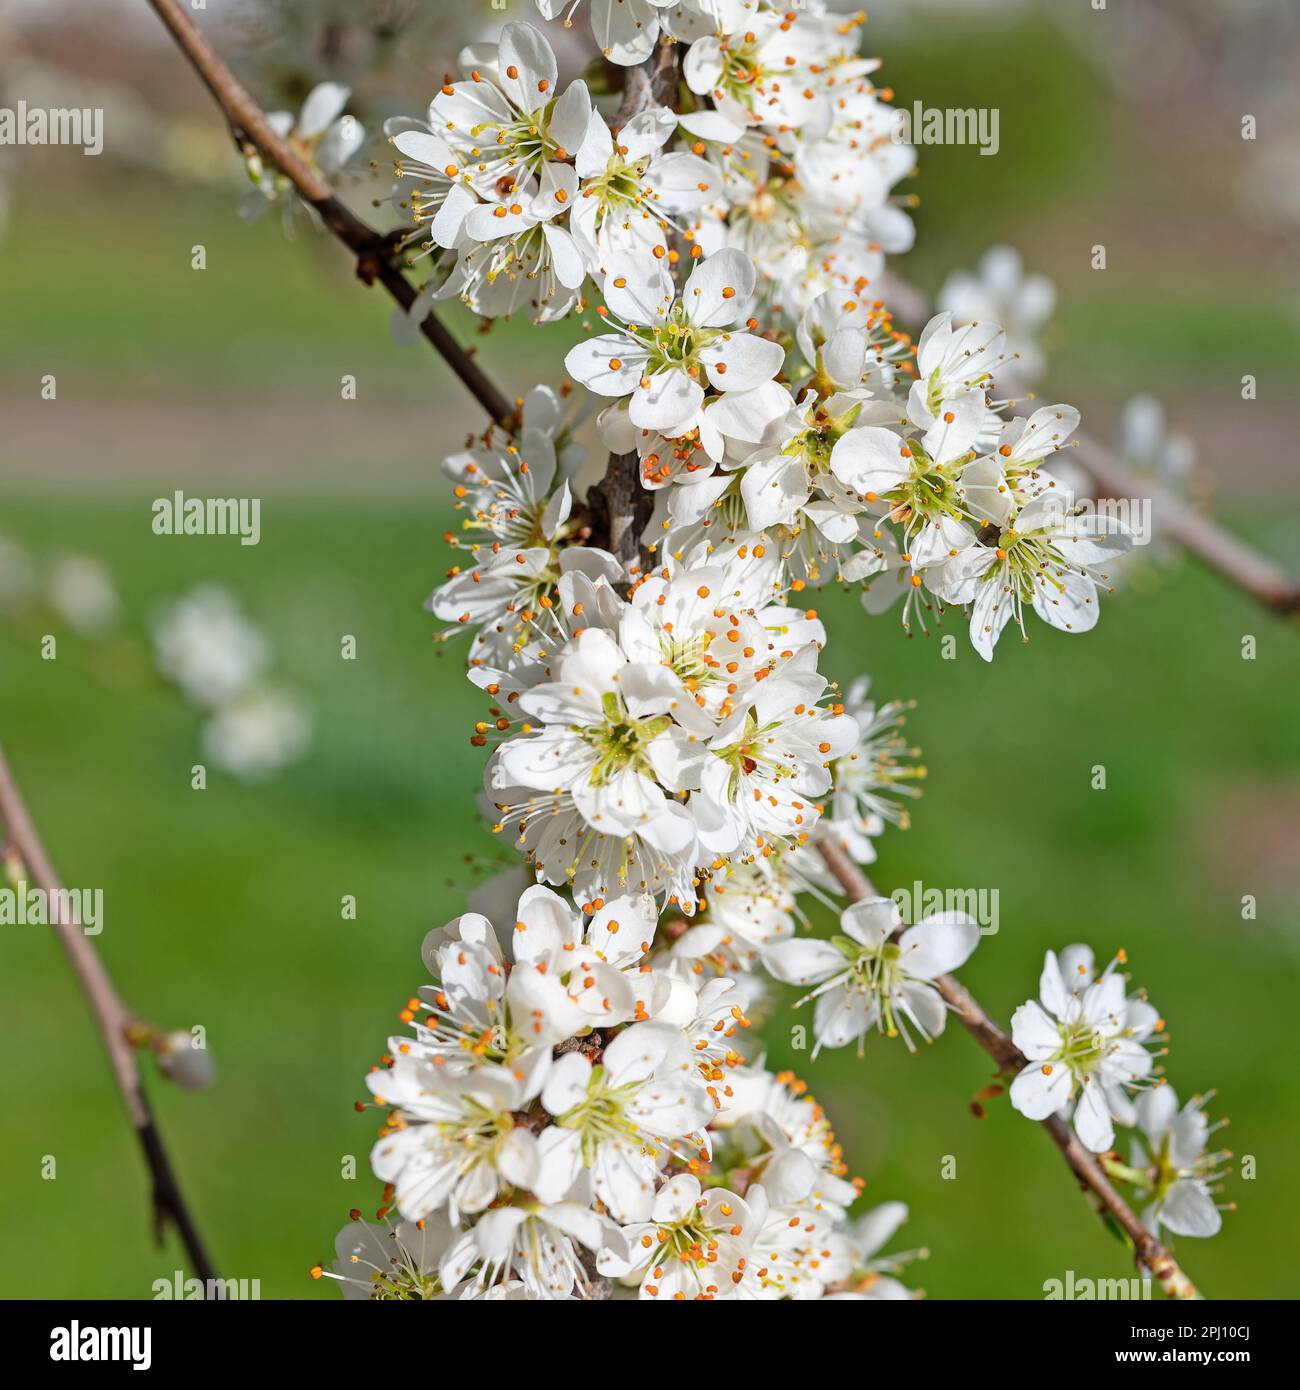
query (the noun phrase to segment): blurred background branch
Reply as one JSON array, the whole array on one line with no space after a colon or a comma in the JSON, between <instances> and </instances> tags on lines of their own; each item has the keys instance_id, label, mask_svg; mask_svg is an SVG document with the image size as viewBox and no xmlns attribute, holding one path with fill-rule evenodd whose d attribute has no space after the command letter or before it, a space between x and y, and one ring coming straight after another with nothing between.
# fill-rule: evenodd
<instances>
[{"instance_id":1,"label":"blurred background branch","mask_svg":"<svg viewBox=\"0 0 1300 1390\"><path fill-rule=\"evenodd\" d=\"M4 754L0 748L0 819L6 836L6 859L16 858L15 871L24 887L28 879L45 895L52 926L67 955L100 1034L125 1111L139 1143L150 1178L155 1234L160 1242L169 1223L180 1236L196 1276L205 1282L217 1277L183 1193L144 1090L131 1036L141 1029L141 1021L120 996L104 964L73 913L65 914L66 898L61 883L48 856Z\"/></svg>"},{"instance_id":2,"label":"blurred background branch","mask_svg":"<svg viewBox=\"0 0 1300 1390\"><path fill-rule=\"evenodd\" d=\"M250 147L287 177L302 198L320 217L325 227L357 257L357 275L366 284L380 282L404 312L409 312L416 301L417 292L393 260L399 253L400 235L383 235L356 216L272 129L264 113L176 0L148 0L226 115L237 147L246 155ZM507 400L458 343L430 308L420 322L420 331L493 420L503 428L510 429L515 413Z\"/></svg>"}]
</instances>

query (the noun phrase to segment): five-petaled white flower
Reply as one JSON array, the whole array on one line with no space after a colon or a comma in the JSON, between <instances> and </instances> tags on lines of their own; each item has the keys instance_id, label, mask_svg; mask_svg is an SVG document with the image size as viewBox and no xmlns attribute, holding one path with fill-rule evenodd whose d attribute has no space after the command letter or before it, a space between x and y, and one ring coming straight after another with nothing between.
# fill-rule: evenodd
<instances>
[{"instance_id":1,"label":"five-petaled white flower","mask_svg":"<svg viewBox=\"0 0 1300 1390\"><path fill-rule=\"evenodd\" d=\"M722 439L703 411L707 387L718 393L746 392L769 381L780 369L785 355L780 345L734 326L745 322L755 282L755 270L747 258L735 250L722 250L698 263L678 295L665 261L614 255L607 263L603 286L605 307L618 330L577 344L565 358L568 372L596 394L612 397L630 396L629 414L632 425L673 438L699 427L706 449L720 458Z\"/></svg>"},{"instance_id":2,"label":"five-petaled white flower","mask_svg":"<svg viewBox=\"0 0 1300 1390\"><path fill-rule=\"evenodd\" d=\"M1029 1119L1042 1120L1055 1113L1073 1113L1074 1128L1081 1142L1093 1152L1104 1152L1114 1143L1114 1121L1132 1125L1136 1113L1127 1092L1141 1085L1151 1074L1154 1062L1144 1043L1164 1025L1146 999L1126 996L1124 977L1115 969L1125 958L1122 952L1099 977L1094 974L1092 951L1076 944L1058 955L1048 950L1040 980L1040 998L1021 1005L1012 1017L1012 1039L1028 1060L1009 1090L1012 1105Z\"/></svg>"},{"instance_id":3,"label":"five-petaled white flower","mask_svg":"<svg viewBox=\"0 0 1300 1390\"><path fill-rule=\"evenodd\" d=\"M623 1227L628 1249L626 1255L603 1251L596 1264L601 1273L625 1282L638 1284L640 1299L666 1301L727 1299L742 1280L753 1239L751 1212L745 1200L722 1187L703 1190L697 1177L682 1173L666 1181L655 1195L650 1221Z\"/></svg>"},{"instance_id":4,"label":"five-petaled white flower","mask_svg":"<svg viewBox=\"0 0 1300 1390\"><path fill-rule=\"evenodd\" d=\"M598 112L592 113L585 136L576 153L574 168L581 185L573 204L569 227L593 274L619 254L665 257L676 215L694 210L718 195L719 183L714 169L696 154L683 150L665 152L664 147L677 128L677 118L667 107L655 107L637 114L613 135Z\"/></svg>"},{"instance_id":5,"label":"five-petaled white flower","mask_svg":"<svg viewBox=\"0 0 1300 1390\"><path fill-rule=\"evenodd\" d=\"M538 1136L540 1163L533 1189L542 1200L557 1201L568 1196L583 1179L614 1218L623 1224L650 1220L659 1170L672 1154L695 1157L709 1145L704 1130L716 1108L700 1079L682 1030L668 1024L649 1022L632 1025L614 1037L595 1066L582 1052L567 1052L555 1061L540 1099L555 1122Z\"/></svg>"},{"instance_id":6,"label":"five-petaled white flower","mask_svg":"<svg viewBox=\"0 0 1300 1390\"><path fill-rule=\"evenodd\" d=\"M415 1222L445 1207L452 1222L485 1210L508 1184L531 1190L539 1172L537 1140L530 1130L516 1123L512 1113L522 1107L530 1086L508 1068L498 1066L473 1068L452 1076L436 1056L421 1055L410 1044L411 1051L396 1058L391 1068L370 1073L366 1080L378 1103L396 1108L395 1117L372 1150L371 1163L376 1176L395 1185L397 1205L406 1218Z\"/></svg>"},{"instance_id":7,"label":"five-petaled white flower","mask_svg":"<svg viewBox=\"0 0 1300 1390\"><path fill-rule=\"evenodd\" d=\"M903 931L898 905L890 898L854 902L840 917L844 934L829 941L800 937L771 946L763 954L770 973L790 984L818 986L806 998L817 998L813 1027L817 1040L814 1056L823 1046L840 1047L857 1040L861 1056L865 1035L873 1028L892 1037L901 1034L911 1050L915 1047L908 1027L909 1023L927 1042L944 1030L948 1008L933 981L965 963L979 942L979 926L962 913L935 913Z\"/></svg>"}]
</instances>

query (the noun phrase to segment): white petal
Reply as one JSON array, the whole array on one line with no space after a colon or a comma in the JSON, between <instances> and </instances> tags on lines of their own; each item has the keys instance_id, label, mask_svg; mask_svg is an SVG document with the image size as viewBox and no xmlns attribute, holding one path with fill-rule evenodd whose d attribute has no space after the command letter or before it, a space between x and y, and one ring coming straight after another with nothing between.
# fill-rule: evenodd
<instances>
[{"instance_id":1,"label":"white petal","mask_svg":"<svg viewBox=\"0 0 1300 1390\"><path fill-rule=\"evenodd\" d=\"M562 1115L586 1098L593 1070L590 1061L579 1053L566 1053L555 1061L541 1096L543 1106L552 1115Z\"/></svg>"},{"instance_id":2,"label":"white petal","mask_svg":"<svg viewBox=\"0 0 1300 1390\"><path fill-rule=\"evenodd\" d=\"M1184 1179L1174 1182L1160 1208L1160 1221L1174 1234L1192 1237L1209 1237L1217 1233L1222 1225L1221 1215L1212 1197L1203 1184L1197 1181Z\"/></svg>"},{"instance_id":3,"label":"white petal","mask_svg":"<svg viewBox=\"0 0 1300 1390\"><path fill-rule=\"evenodd\" d=\"M747 256L732 248L726 248L700 261L690 275L682 292L682 303L690 322L702 327L721 327L735 322L753 294L756 278L754 266Z\"/></svg>"},{"instance_id":4,"label":"white petal","mask_svg":"<svg viewBox=\"0 0 1300 1390\"><path fill-rule=\"evenodd\" d=\"M299 135L307 139L311 139L323 133L342 112L350 97L350 89L340 84L327 82L318 85L307 96L297 123Z\"/></svg>"},{"instance_id":5,"label":"white petal","mask_svg":"<svg viewBox=\"0 0 1300 1390\"><path fill-rule=\"evenodd\" d=\"M573 378L598 394L606 396L625 396L637 389L648 355L620 335L609 334L582 341L573 347L565 357L565 368Z\"/></svg>"},{"instance_id":6,"label":"white petal","mask_svg":"<svg viewBox=\"0 0 1300 1390\"><path fill-rule=\"evenodd\" d=\"M1040 1061L1052 1055L1060 1049L1061 1040L1057 1025L1037 1001L1031 1000L1018 1007L1014 1013L1011 1020L1012 1039L1016 1046L1030 1061Z\"/></svg>"},{"instance_id":7,"label":"white petal","mask_svg":"<svg viewBox=\"0 0 1300 1390\"><path fill-rule=\"evenodd\" d=\"M1114 1129L1104 1089L1097 1077L1093 1075L1085 1079L1080 1094L1074 1117L1074 1128L1081 1142L1093 1152L1104 1152L1114 1144Z\"/></svg>"},{"instance_id":8,"label":"white petal","mask_svg":"<svg viewBox=\"0 0 1300 1390\"><path fill-rule=\"evenodd\" d=\"M552 99L558 74L555 56L547 40L539 30L527 23L509 23L502 28L498 56L498 78L505 93L520 110L528 112L537 110Z\"/></svg>"},{"instance_id":9,"label":"white petal","mask_svg":"<svg viewBox=\"0 0 1300 1390\"><path fill-rule=\"evenodd\" d=\"M785 353L780 345L750 333L731 333L700 353L700 359L705 366L711 386L720 391L749 391L772 379L782 367Z\"/></svg>"},{"instance_id":10,"label":"white petal","mask_svg":"<svg viewBox=\"0 0 1300 1390\"><path fill-rule=\"evenodd\" d=\"M1018 1074L1011 1084L1009 1097L1014 1108L1031 1120L1042 1120L1055 1113L1069 1098L1071 1079L1069 1069L1062 1064L1031 1063Z\"/></svg>"},{"instance_id":11,"label":"white petal","mask_svg":"<svg viewBox=\"0 0 1300 1390\"><path fill-rule=\"evenodd\" d=\"M845 957L831 942L810 938L794 938L768 947L763 953L764 966L775 978L786 983L804 985L821 982L845 970L848 964Z\"/></svg>"},{"instance_id":12,"label":"white petal","mask_svg":"<svg viewBox=\"0 0 1300 1390\"><path fill-rule=\"evenodd\" d=\"M884 495L910 477L912 457L899 435L880 427L865 426L848 431L834 446L831 457L831 471L845 485L862 495Z\"/></svg>"},{"instance_id":13,"label":"white petal","mask_svg":"<svg viewBox=\"0 0 1300 1390\"><path fill-rule=\"evenodd\" d=\"M899 908L892 898L863 899L851 905L841 914L841 925L846 934L862 945L872 949L879 949L901 924Z\"/></svg>"},{"instance_id":14,"label":"white petal","mask_svg":"<svg viewBox=\"0 0 1300 1390\"><path fill-rule=\"evenodd\" d=\"M979 943L980 933L978 925L961 913L944 913L926 919L904 932L900 940L900 965L908 974L924 980L931 980L964 964Z\"/></svg>"},{"instance_id":15,"label":"white petal","mask_svg":"<svg viewBox=\"0 0 1300 1390\"><path fill-rule=\"evenodd\" d=\"M660 432L672 438L694 426L704 394L702 386L683 370L674 368L660 371L647 379L644 385L639 379L629 407L629 416L633 424L643 429Z\"/></svg>"}]
</instances>

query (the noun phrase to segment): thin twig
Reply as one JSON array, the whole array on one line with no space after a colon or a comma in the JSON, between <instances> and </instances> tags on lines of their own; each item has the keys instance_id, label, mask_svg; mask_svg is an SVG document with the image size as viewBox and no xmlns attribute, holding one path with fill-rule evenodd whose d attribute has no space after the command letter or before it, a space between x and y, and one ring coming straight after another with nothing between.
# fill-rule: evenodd
<instances>
[{"instance_id":1,"label":"thin twig","mask_svg":"<svg viewBox=\"0 0 1300 1390\"><path fill-rule=\"evenodd\" d=\"M0 820L26 874L46 896L50 919L86 998L107 1053L113 1077L131 1125L140 1144L151 1179L155 1233L160 1239L168 1221L177 1228L196 1275L205 1282L217 1277L192 1218L144 1092L135 1053L129 1041L130 1031L140 1020L119 995L104 964L71 912L64 916L63 909L68 900L0 748Z\"/></svg>"},{"instance_id":2,"label":"thin twig","mask_svg":"<svg viewBox=\"0 0 1300 1390\"><path fill-rule=\"evenodd\" d=\"M1143 1224L1107 1177L1098 1158L1081 1144L1070 1126L1054 1115L1041 1122L1061 1152L1066 1163L1084 1189L1090 1193L1099 1208L1109 1215L1131 1240L1138 1268L1148 1270L1169 1298L1187 1299L1200 1297L1192 1283L1162 1243ZM951 975L942 975L934 981L941 995L970 1034L997 1064L999 1074L1019 1073L1029 1062L1007 1034L993 1021L970 992ZM816 844L826 864L850 901L877 896L869 880L838 844L822 838Z\"/></svg>"},{"instance_id":3,"label":"thin twig","mask_svg":"<svg viewBox=\"0 0 1300 1390\"><path fill-rule=\"evenodd\" d=\"M1151 498L1158 510L1162 532L1219 574L1278 615L1291 616L1300 613L1300 584L1271 560L1167 490L1137 476L1104 444L1083 432L1075 432L1073 456L1093 479L1099 495L1113 499ZM933 308L923 293L913 285L891 274L886 276L881 288L886 302L893 307L900 321L917 330L932 316ZM1028 416L1039 402L1021 400L1012 405L1015 413ZM1012 385L1019 395L1018 383L1002 383Z\"/></svg>"},{"instance_id":4,"label":"thin twig","mask_svg":"<svg viewBox=\"0 0 1300 1390\"><path fill-rule=\"evenodd\" d=\"M404 312L409 311L418 293L395 262L400 238L378 232L335 197L327 185L270 126L262 109L245 89L176 0L148 0L227 117L236 145L245 153L255 150L264 160L278 169L318 214L326 228L355 255L357 275L365 284L380 282ZM509 431L517 424L514 408L431 310L419 325L422 333L494 421Z\"/></svg>"}]
</instances>

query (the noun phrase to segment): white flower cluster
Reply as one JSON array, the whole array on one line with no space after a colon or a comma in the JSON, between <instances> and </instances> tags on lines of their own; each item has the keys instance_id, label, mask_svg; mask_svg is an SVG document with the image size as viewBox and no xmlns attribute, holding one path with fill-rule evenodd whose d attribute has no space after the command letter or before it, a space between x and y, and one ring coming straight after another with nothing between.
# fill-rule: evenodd
<instances>
[{"instance_id":1,"label":"white flower cluster","mask_svg":"<svg viewBox=\"0 0 1300 1390\"><path fill-rule=\"evenodd\" d=\"M474 563L455 567L427 604L458 631L471 630L470 675L495 702L471 738L479 747L497 741L486 771L486 792L497 831L510 830L542 880L569 888L584 906L634 890L693 916L706 881L757 863L764 867L758 894L779 891L784 878L817 881L820 872L800 850L820 833L831 836L862 864L875 859L874 840L890 821L906 823L894 796L914 795L920 773L898 731L905 712L895 703L877 711L860 680L844 699L817 668L826 633L814 611L791 607L781 592L778 563L761 541L721 554L707 545L629 580L614 555L571 540L578 530L569 486L557 468L558 399L538 389L525 400L521 443L472 449L448 460Z\"/></svg>"},{"instance_id":2,"label":"white flower cluster","mask_svg":"<svg viewBox=\"0 0 1300 1390\"><path fill-rule=\"evenodd\" d=\"M1229 1154L1206 1151L1209 1138L1224 1122L1211 1126L1202 1110L1213 1093L1195 1097L1180 1110L1174 1090L1158 1074L1150 1043L1161 1038L1166 1026L1143 993L1129 995L1119 966L1127 961L1123 951L1098 974L1092 949L1078 944L1046 953L1037 1000L1026 1001L1012 1016L1012 1039L1028 1061L1010 1087L1010 1102L1026 1117L1040 1121L1054 1114L1071 1121L1081 1143L1095 1153L1106 1154L1115 1146L1117 1123L1135 1130L1129 1166L1108 1158L1102 1161L1114 1177L1130 1183L1148 1199L1143 1221L1157 1235L1161 1226L1173 1234L1202 1237L1214 1235L1222 1224L1215 1193Z\"/></svg>"},{"instance_id":3,"label":"white flower cluster","mask_svg":"<svg viewBox=\"0 0 1300 1390\"><path fill-rule=\"evenodd\" d=\"M652 103L612 126L582 81L562 85L551 46L531 24L506 24L499 44L473 45L422 120L390 123L402 191L439 269L412 312L453 294L487 317L525 310L539 323L571 312L595 284L599 325L565 357L575 387L532 389L513 414L445 461L462 524L448 536L458 557L426 607L469 641L469 676L491 701L470 742L486 749L484 811L526 858L534 881L502 911L470 912L427 937L423 956L435 980L402 1010L415 1035L394 1038L367 1085L387 1117L371 1163L386 1187L381 1228L355 1220L340 1234L332 1274L356 1297L549 1299L634 1294L646 1299L909 1297L876 1254L906 1213L890 1203L850 1223L857 1194L823 1113L793 1077L770 1073L743 1043L767 976L811 989L815 1051L899 1036L910 1050L944 1031L955 970L973 954L981 929L965 914L943 911L906 926L889 898L852 903L829 941L805 935L800 893L829 902L840 889L817 847L867 865L924 773L903 737L904 704L875 705L862 678L843 691L820 670L827 632L792 596L830 580L861 584L871 612L902 596L904 625L950 606L966 610L973 646L987 660L1004 628L1031 609L1052 627L1078 633L1096 623L1099 568L1133 539L1114 519L1089 514L1044 465L1070 439L1079 413L1060 404L1015 417L993 393L1019 354L999 326L939 314L913 345L876 294L884 253L910 245L911 225L889 196L913 159L855 47L857 26L814 0L786 11L759 0L591 0L592 31L614 63L676 64L680 113ZM1155 1014L1110 972L1093 981L1070 980L1016 1015L1016 1040L1032 1063L1011 1089L1016 1108L1045 1117L1070 1108L1083 1142L1107 1148L1131 1087L1149 1075ZM1153 1162L1143 1169L1159 1220L1189 1226L1203 1174L1194 1112L1175 1119L1157 1102L1140 1114ZM607 488L582 498L575 481L593 453L622 487L654 494L623 503L620 527L654 509L644 536L615 534ZM1042 289L1022 295L1022 333L1041 322ZM1000 263L985 269L1011 297L1020 269ZM569 0L540 0L544 18L572 14ZM594 402L596 447L578 441Z\"/></svg>"},{"instance_id":4,"label":"white flower cluster","mask_svg":"<svg viewBox=\"0 0 1300 1390\"><path fill-rule=\"evenodd\" d=\"M599 288L604 329L568 353L568 372L593 395L611 401L599 417L602 442L619 453L638 452L645 486L660 493L649 543L678 556L703 539L741 549L768 532L777 586L838 580L867 585L864 602L874 612L901 598L904 626L951 605L968 612L971 641L986 659L1011 621L1024 633L1027 608L1059 631L1081 632L1095 625L1105 565L1134 542L1121 521L1081 510L1063 480L1040 467L1070 439L1079 413L1061 404L1009 419L990 395L998 375L1019 366L1020 351L996 323L937 316L913 346L876 296L885 252L908 249L911 223L888 199L894 182L911 168L912 152L894 139L897 115L868 79L876 64L856 57L857 25L814 4L789 11L751 0L655 6L621 3L596 23L607 53L628 63L661 33L682 45L681 77L697 109L680 113L652 104L612 132L582 80L560 87L556 58L543 34L527 23L506 24L499 45L474 45L461 56L466 79L444 85L423 120L389 123L411 209L447 273L417 298L411 314L422 317L431 299L455 295L489 318L524 309L543 322L577 309L589 280ZM987 272L1021 337L1041 321L1049 292L997 258ZM979 296L953 291L959 309Z\"/></svg>"},{"instance_id":5,"label":"white flower cluster","mask_svg":"<svg viewBox=\"0 0 1300 1390\"><path fill-rule=\"evenodd\" d=\"M1055 285L1042 274L1026 274L1020 254L1012 247L1001 245L990 248L980 260L977 272L959 271L951 274L936 298L938 309L952 312L954 322L961 325L992 320L1005 326L1008 346L1015 355L1016 376L1031 386L1042 378L1046 370L1046 356L1039 337L1053 313L1056 300Z\"/></svg>"},{"instance_id":6,"label":"white flower cluster","mask_svg":"<svg viewBox=\"0 0 1300 1390\"><path fill-rule=\"evenodd\" d=\"M688 151L665 151L677 128L677 117L665 107L651 107L628 122L614 137L581 79L560 88L555 55L543 34L527 23L506 24L499 44L473 45L462 53L463 81L445 84L430 104L425 122L403 119L387 123L386 132L402 159L395 168L417 223L426 228L431 248L454 253L454 267L436 297L459 297L477 312L492 318L525 310L539 323L562 317L577 305L582 284L609 255L626 250L650 258L667 255L666 238L674 219L721 195L717 174L707 162Z\"/></svg>"},{"instance_id":7,"label":"white flower cluster","mask_svg":"<svg viewBox=\"0 0 1300 1390\"><path fill-rule=\"evenodd\" d=\"M1010 621L1023 632L1026 609L1060 631L1082 633L1096 624L1101 565L1131 548L1133 535L1117 517L1076 506L1067 486L1040 466L1065 444L1080 418L1070 405L1046 406L1025 417L1006 418L988 396L995 372L1009 361L1005 336L994 324L955 328L948 313L935 317L905 357L879 308L826 294L804 315L787 359L756 349L777 346L756 335L757 322L731 307L753 292L755 272L739 253L726 249L703 261L672 300L660 266L636 276L630 262L605 281L607 317L619 327L573 348L566 361L571 373L595 394L623 398L599 417L604 442L615 451L639 453L645 485L660 491L647 541L659 552L678 556L701 544L742 553L762 545L771 557L778 589L837 580L864 584L863 605L874 614L902 598L904 627L947 605L967 611L972 645L987 660Z\"/></svg>"},{"instance_id":8,"label":"white flower cluster","mask_svg":"<svg viewBox=\"0 0 1300 1390\"><path fill-rule=\"evenodd\" d=\"M825 703L829 683L816 669L824 633L818 621L785 606L748 607L733 574L723 566L669 567L644 579L626 602L612 593L590 610L562 581L559 602L573 625L584 620L575 604L593 616L536 671L540 678L516 698L523 724L500 744L488 765L486 787L502 826L515 827L521 847L546 881L569 885L584 905L629 887L694 913L697 883L707 869L730 862L747 863L805 844L820 817L820 801L832 788L832 764L855 748L858 727L837 702Z\"/></svg>"},{"instance_id":9,"label":"white flower cluster","mask_svg":"<svg viewBox=\"0 0 1300 1390\"><path fill-rule=\"evenodd\" d=\"M84 639L103 639L112 635L122 615L122 604L110 571L104 563L91 555L76 553L61 554L47 564L39 565L23 546L0 533L0 619L29 620L46 609Z\"/></svg>"},{"instance_id":10,"label":"white flower cluster","mask_svg":"<svg viewBox=\"0 0 1300 1390\"><path fill-rule=\"evenodd\" d=\"M688 246L693 257L730 247L743 251L759 270L763 302L798 313L823 291L858 294L882 272L885 253L909 250L914 234L909 217L891 201L891 188L913 168L913 151L899 139L900 118L868 79L879 64L855 53L860 17L846 19L813 0L793 10L750 0L593 0L593 30L607 57L626 65L648 59L659 36L682 43L681 75L692 110L648 105L612 131L582 80L560 86L556 58L544 35L525 22L506 24L499 44L473 44L461 53L462 81L446 83L429 105L426 120L397 119L384 128L399 154L397 202L411 211L439 259L455 263L436 297L459 297L477 312L492 318L524 310L538 323L564 316L577 305L586 277L600 279L615 257L676 262ZM543 17L553 18L561 4L538 0Z\"/></svg>"},{"instance_id":11,"label":"white flower cluster","mask_svg":"<svg viewBox=\"0 0 1300 1390\"><path fill-rule=\"evenodd\" d=\"M749 1008L763 997L757 967L793 979L774 963L797 942L797 892L831 887L811 845L824 834L867 863L886 824L906 820L894 796L914 793L918 769L900 733L901 706L874 706L862 679L842 699L817 668L826 633L816 614L785 602L779 567L760 541L717 555L706 541L692 554L631 575L613 555L588 545L568 480L574 465L565 401L540 388L525 398L514 437L494 432L446 462L463 525L451 538L472 558L433 593L428 607L471 637L470 677L494 701L470 741L492 748L484 779L497 830L512 832L538 878L502 916L469 913L428 937L423 955L436 981L402 1011L416 1036L397 1038L367 1084L389 1116L371 1162L401 1223L378 1228L354 1221L341 1234L332 1273L356 1296L383 1298L586 1298L600 1279L641 1298L881 1298L910 1296L886 1271L907 1257L875 1258L905 1213L894 1203L851 1223L847 1209L857 1195L824 1114L791 1076L776 1076L745 1057ZM854 976L842 992L869 995L889 1019L913 1019L927 1037L941 1031L943 1007L921 977L960 963L946 937L922 960L912 947L924 923L903 939L902 962L883 971L833 952ZM881 960L894 948L873 939Z\"/></svg>"},{"instance_id":12,"label":"white flower cluster","mask_svg":"<svg viewBox=\"0 0 1300 1390\"><path fill-rule=\"evenodd\" d=\"M904 1214L897 1206L852 1225L845 1211L857 1196L823 1111L792 1076L745 1064L737 1048L748 1023L730 979L702 979L656 940L657 911L649 898L627 894L583 913L542 884L520 896L513 926L499 931L485 916L469 913L428 935L423 956L435 978L401 1014L415 1034L391 1039L389 1056L366 1078L375 1103L389 1112L371 1161L403 1223L394 1229L355 1224L341 1232L333 1273L359 1298L566 1298L586 1296L601 1277L641 1299L750 1299L908 1296L872 1258Z\"/></svg>"}]
</instances>

